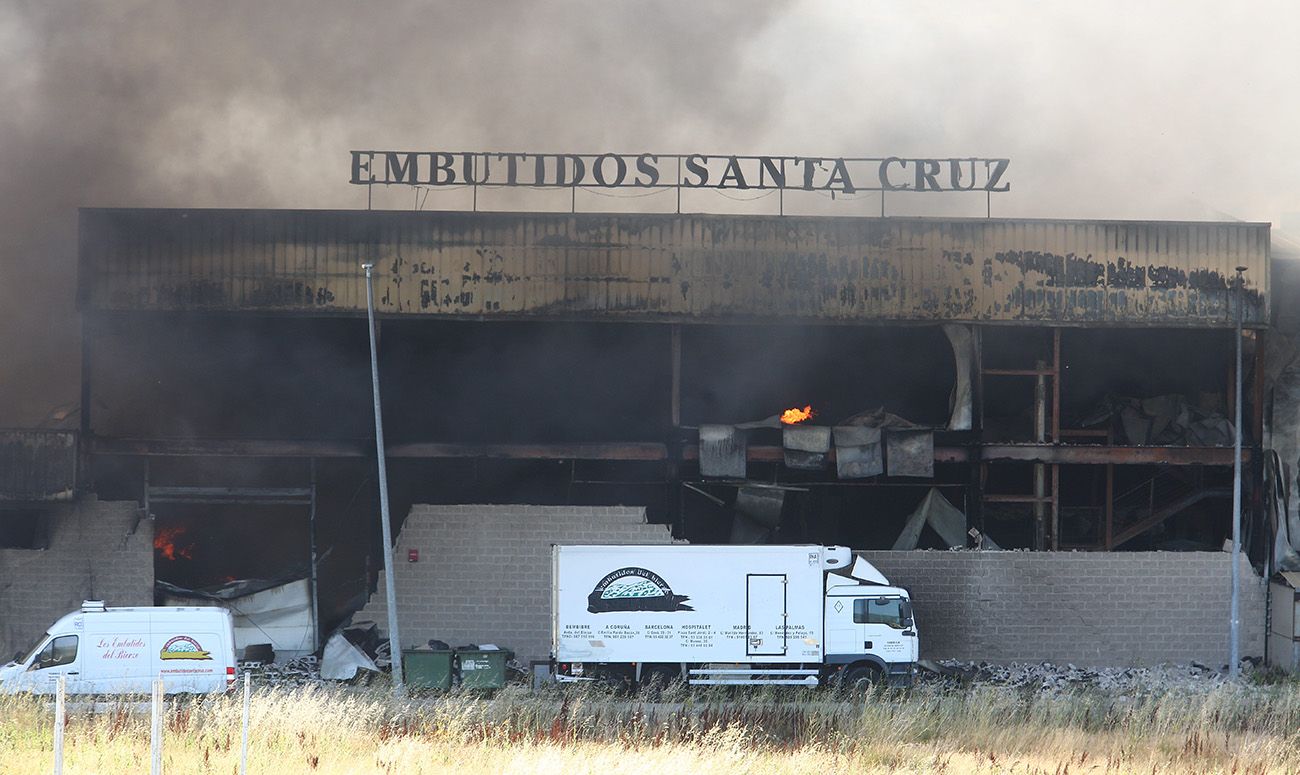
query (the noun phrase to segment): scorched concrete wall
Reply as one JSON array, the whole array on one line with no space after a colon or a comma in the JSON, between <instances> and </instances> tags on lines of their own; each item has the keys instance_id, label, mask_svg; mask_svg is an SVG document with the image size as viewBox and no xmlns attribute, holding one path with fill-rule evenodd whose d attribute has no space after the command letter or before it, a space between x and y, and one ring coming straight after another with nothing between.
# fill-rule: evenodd
<instances>
[{"instance_id":1,"label":"scorched concrete wall","mask_svg":"<svg viewBox=\"0 0 1300 775\"><path fill-rule=\"evenodd\" d=\"M413 506L396 540L394 570L401 640L406 647L437 638L453 645L492 643L513 649L520 661L548 658L550 650L551 547L555 544L666 544L672 541L668 526L647 524L642 508L609 507L501 505ZM386 630L386 600L382 580L367 606L352 619L374 621ZM419 550L419 562L408 562L409 550Z\"/></svg>"},{"instance_id":2,"label":"scorched concrete wall","mask_svg":"<svg viewBox=\"0 0 1300 775\"><path fill-rule=\"evenodd\" d=\"M134 502L102 502L90 497L51 510L47 550L0 549L0 662L7 661L17 650L35 646L35 641L57 618L80 607L84 599L103 599L111 606L153 605L153 523L146 519L137 521L139 506Z\"/></svg>"},{"instance_id":3,"label":"scorched concrete wall","mask_svg":"<svg viewBox=\"0 0 1300 775\"><path fill-rule=\"evenodd\" d=\"M1001 661L1048 661L1092 665L1124 666L1197 661L1217 667L1227 663L1231 555L1220 552L1157 552L1125 553L869 551L858 552L894 582L908 588L913 596L923 658ZM1241 655L1264 655L1265 584L1242 559Z\"/></svg>"}]
</instances>

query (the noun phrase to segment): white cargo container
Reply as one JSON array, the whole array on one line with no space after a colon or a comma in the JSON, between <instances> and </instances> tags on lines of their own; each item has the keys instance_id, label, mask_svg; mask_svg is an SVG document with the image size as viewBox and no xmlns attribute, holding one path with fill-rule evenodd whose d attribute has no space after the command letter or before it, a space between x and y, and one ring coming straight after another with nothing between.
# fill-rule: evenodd
<instances>
[{"instance_id":1,"label":"white cargo container","mask_svg":"<svg viewBox=\"0 0 1300 775\"><path fill-rule=\"evenodd\" d=\"M54 623L31 651L0 669L0 693L30 692L44 695L55 691L58 676L63 676L68 694L104 694L149 693L154 680L162 678L165 693L208 693L225 691L234 685L236 668L232 619L229 610L213 607L105 607L102 601L87 601L80 610L66 615Z\"/></svg>"},{"instance_id":2,"label":"white cargo container","mask_svg":"<svg viewBox=\"0 0 1300 775\"><path fill-rule=\"evenodd\" d=\"M893 685L910 685L918 654L918 637L907 590L891 586L881 573L844 547L745 545L678 545L553 547L553 655L558 680L607 679L644 682L684 676L692 683L728 683L806 685L830 682L886 681Z\"/></svg>"}]
</instances>

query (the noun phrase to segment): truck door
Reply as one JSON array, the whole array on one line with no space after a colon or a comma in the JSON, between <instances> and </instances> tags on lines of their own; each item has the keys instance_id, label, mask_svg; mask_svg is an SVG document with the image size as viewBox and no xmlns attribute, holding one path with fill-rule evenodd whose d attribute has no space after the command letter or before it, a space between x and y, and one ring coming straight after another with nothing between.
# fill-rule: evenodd
<instances>
[{"instance_id":1,"label":"truck door","mask_svg":"<svg viewBox=\"0 0 1300 775\"><path fill-rule=\"evenodd\" d=\"M853 599L853 620L859 629L863 651L877 654L887 662L909 662L915 660L914 648L915 638L912 629L910 602L898 597L880 596Z\"/></svg>"},{"instance_id":2,"label":"truck door","mask_svg":"<svg viewBox=\"0 0 1300 775\"><path fill-rule=\"evenodd\" d=\"M752 656L784 656L787 652L786 622L787 618L786 574L747 574L746 630L746 654Z\"/></svg>"},{"instance_id":3,"label":"truck door","mask_svg":"<svg viewBox=\"0 0 1300 775\"><path fill-rule=\"evenodd\" d=\"M61 634L52 637L43 645L30 662L22 682L24 687L35 693L50 694L57 692L57 678L61 675L65 676L66 693L78 693L81 688L81 667L83 663L80 636L76 634Z\"/></svg>"}]
</instances>

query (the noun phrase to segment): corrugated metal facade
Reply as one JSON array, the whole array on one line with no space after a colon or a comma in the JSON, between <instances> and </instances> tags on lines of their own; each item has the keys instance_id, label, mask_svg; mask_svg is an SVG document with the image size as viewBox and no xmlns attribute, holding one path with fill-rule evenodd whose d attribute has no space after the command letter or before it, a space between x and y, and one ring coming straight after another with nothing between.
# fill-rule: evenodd
<instances>
[{"instance_id":1,"label":"corrugated metal facade","mask_svg":"<svg viewBox=\"0 0 1300 775\"><path fill-rule=\"evenodd\" d=\"M1257 326L1268 321L1268 224L1225 223L903 219L689 215L536 214L417 212L181 210L82 210L80 298L85 308L117 310L242 310L332 314L365 310L363 259L376 263L376 297L381 313L500 317L533 315L578 318L627 318L657 320L984 321L1031 323L1224 326L1234 322L1227 287L1236 266L1248 267L1246 321Z\"/></svg>"},{"instance_id":2,"label":"corrugated metal facade","mask_svg":"<svg viewBox=\"0 0 1300 775\"><path fill-rule=\"evenodd\" d=\"M73 499L76 488L77 460L77 433L69 431L25 430L0 430L0 501L19 502L69 501Z\"/></svg>"}]
</instances>

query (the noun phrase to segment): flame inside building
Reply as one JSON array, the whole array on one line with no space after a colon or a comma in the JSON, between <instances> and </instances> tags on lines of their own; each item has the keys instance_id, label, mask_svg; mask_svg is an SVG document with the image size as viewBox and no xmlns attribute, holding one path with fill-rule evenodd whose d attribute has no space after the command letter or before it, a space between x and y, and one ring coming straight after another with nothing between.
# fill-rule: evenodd
<instances>
[{"instance_id":1,"label":"flame inside building","mask_svg":"<svg viewBox=\"0 0 1300 775\"><path fill-rule=\"evenodd\" d=\"M783 411L780 417L781 423L789 425L800 423L812 418L815 415L810 404L801 409L796 407L787 409Z\"/></svg>"},{"instance_id":2,"label":"flame inside building","mask_svg":"<svg viewBox=\"0 0 1300 775\"><path fill-rule=\"evenodd\" d=\"M192 560L195 543L186 540L187 529L178 525L156 528L153 542L155 551L160 559L173 562L179 559Z\"/></svg>"}]
</instances>

